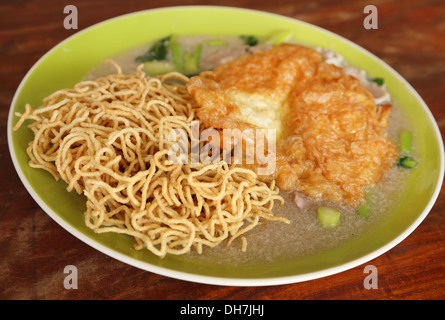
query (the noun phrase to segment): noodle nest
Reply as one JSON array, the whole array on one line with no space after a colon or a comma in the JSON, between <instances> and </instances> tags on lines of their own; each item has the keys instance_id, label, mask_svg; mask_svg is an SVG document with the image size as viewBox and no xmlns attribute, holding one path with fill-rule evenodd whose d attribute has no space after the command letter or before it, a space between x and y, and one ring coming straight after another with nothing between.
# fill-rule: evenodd
<instances>
[{"instance_id":1,"label":"noodle nest","mask_svg":"<svg viewBox=\"0 0 445 320\"><path fill-rule=\"evenodd\" d=\"M33 109L27 103L24 114L15 113L20 118L13 130L18 130L26 120L33 120L28 126L35 134L27 149L30 167L45 169L57 180L61 179L68 184L67 189L86 196L85 224L97 233L111 232L129 235L135 238L134 249L146 248L160 258L168 254L186 254L193 248L201 254L204 246L213 247L226 241L228 246L237 238L241 238L241 250L246 251L246 240L244 234L265 220L273 220L289 223L287 219L272 215L275 200L284 202L274 182L266 183L259 180L255 172L246 168L223 162L209 164L175 163L169 160L168 153L175 142L168 139L171 130L182 129L191 134L191 121L196 120L195 113L196 105L184 86L189 79L180 73L171 73L157 77L148 77L140 66L134 74L124 75L120 67L112 61L108 61L116 67L116 73L92 81L86 80L77 84L71 89L58 90L44 99L41 108Z\"/></svg>"}]
</instances>

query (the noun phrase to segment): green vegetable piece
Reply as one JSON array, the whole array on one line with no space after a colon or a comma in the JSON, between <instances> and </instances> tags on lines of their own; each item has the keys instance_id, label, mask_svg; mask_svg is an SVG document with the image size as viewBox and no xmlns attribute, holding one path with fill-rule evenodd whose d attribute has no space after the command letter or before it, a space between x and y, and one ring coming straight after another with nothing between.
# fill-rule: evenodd
<instances>
[{"instance_id":1,"label":"green vegetable piece","mask_svg":"<svg viewBox=\"0 0 445 320\"><path fill-rule=\"evenodd\" d=\"M371 209L370 207L366 205L362 205L358 210L358 214L363 217L363 218L367 220L368 218L369 220L369 214L370 216Z\"/></svg>"},{"instance_id":2,"label":"green vegetable piece","mask_svg":"<svg viewBox=\"0 0 445 320\"><path fill-rule=\"evenodd\" d=\"M398 166L401 167L409 169L413 169L413 168L417 167L418 163L416 160L409 156L404 156L400 158L399 159L397 163Z\"/></svg>"},{"instance_id":3,"label":"green vegetable piece","mask_svg":"<svg viewBox=\"0 0 445 320\"><path fill-rule=\"evenodd\" d=\"M173 44L177 43L178 35L171 35L170 37L168 46L169 46L171 50L171 48Z\"/></svg>"},{"instance_id":4,"label":"green vegetable piece","mask_svg":"<svg viewBox=\"0 0 445 320\"><path fill-rule=\"evenodd\" d=\"M288 30L283 30L285 31L282 31L273 35L266 40L266 43L271 45L276 46L282 43L288 42L289 41L293 38L293 34L292 31Z\"/></svg>"},{"instance_id":5,"label":"green vegetable piece","mask_svg":"<svg viewBox=\"0 0 445 320\"><path fill-rule=\"evenodd\" d=\"M371 212L372 205L372 201L371 197L370 192L367 192L365 196L365 198L364 202L358 209L358 214L367 220L368 219Z\"/></svg>"},{"instance_id":6,"label":"green vegetable piece","mask_svg":"<svg viewBox=\"0 0 445 320\"><path fill-rule=\"evenodd\" d=\"M182 72L183 65L182 60L181 51L181 45L178 43L174 43L173 45L172 43L171 49L173 62L175 66L176 70Z\"/></svg>"},{"instance_id":7,"label":"green vegetable piece","mask_svg":"<svg viewBox=\"0 0 445 320\"><path fill-rule=\"evenodd\" d=\"M170 39L170 36L163 38L154 43L154 45L143 55L136 58L137 61L141 62L165 60L168 52L168 47Z\"/></svg>"},{"instance_id":8,"label":"green vegetable piece","mask_svg":"<svg viewBox=\"0 0 445 320\"><path fill-rule=\"evenodd\" d=\"M202 44L199 44L195 50L194 57L195 55L195 59L198 65L199 65L199 64L201 57L203 46Z\"/></svg>"},{"instance_id":9,"label":"green vegetable piece","mask_svg":"<svg viewBox=\"0 0 445 320\"><path fill-rule=\"evenodd\" d=\"M199 44L193 53L187 52L186 51L183 55L183 72L188 76L197 75L200 71L199 64L201 56L202 50L202 44Z\"/></svg>"},{"instance_id":10,"label":"green vegetable piece","mask_svg":"<svg viewBox=\"0 0 445 320\"><path fill-rule=\"evenodd\" d=\"M208 46L217 47L222 46L226 46L228 44L227 41L219 39L210 39L205 42Z\"/></svg>"},{"instance_id":11,"label":"green vegetable piece","mask_svg":"<svg viewBox=\"0 0 445 320\"><path fill-rule=\"evenodd\" d=\"M258 44L258 42L259 42L257 37L252 35L243 35L239 37L244 40L244 41L246 45L250 46L254 46Z\"/></svg>"},{"instance_id":12,"label":"green vegetable piece","mask_svg":"<svg viewBox=\"0 0 445 320\"><path fill-rule=\"evenodd\" d=\"M379 77L370 79L369 80L373 82L374 82L378 85L381 86L385 83L384 78L380 78Z\"/></svg>"},{"instance_id":13,"label":"green vegetable piece","mask_svg":"<svg viewBox=\"0 0 445 320\"><path fill-rule=\"evenodd\" d=\"M317 209L317 217L320 222L324 227L329 228L333 228L337 227L340 222L341 212L338 210L334 208L326 207L322 206Z\"/></svg>"},{"instance_id":14,"label":"green vegetable piece","mask_svg":"<svg viewBox=\"0 0 445 320\"><path fill-rule=\"evenodd\" d=\"M189 76L192 75L199 73L199 66L195 58L195 55L191 53L187 52L185 52L183 58L184 73Z\"/></svg>"},{"instance_id":15,"label":"green vegetable piece","mask_svg":"<svg viewBox=\"0 0 445 320\"><path fill-rule=\"evenodd\" d=\"M412 133L408 130L407 129L403 129L400 133L399 140L400 147L399 148L401 153L410 153L412 150L412 143L413 137Z\"/></svg>"},{"instance_id":16,"label":"green vegetable piece","mask_svg":"<svg viewBox=\"0 0 445 320\"><path fill-rule=\"evenodd\" d=\"M174 63L169 61L159 61L153 60L155 61L148 61L144 63L144 67L148 74L152 75L156 75L163 74L177 70L176 69Z\"/></svg>"}]
</instances>

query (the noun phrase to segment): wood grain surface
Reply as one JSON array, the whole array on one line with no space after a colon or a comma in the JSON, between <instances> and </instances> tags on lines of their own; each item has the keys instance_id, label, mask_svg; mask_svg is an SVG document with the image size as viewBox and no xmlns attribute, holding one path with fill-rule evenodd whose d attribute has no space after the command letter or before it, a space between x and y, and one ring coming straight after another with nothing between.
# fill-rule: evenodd
<instances>
[{"instance_id":1,"label":"wood grain surface","mask_svg":"<svg viewBox=\"0 0 445 320\"><path fill-rule=\"evenodd\" d=\"M436 119L443 135L445 128L445 2L441 0L412 0L340 1L320 0L305 1L287 0L163 1L111 0L81 1L1 0L0 5L0 118L0 160L0 299L208 299L244 299L248 300L279 299L363 299L445 299L445 195L443 190L427 218L411 235L390 251L369 262L378 268L378 289L365 289L363 283L365 276L363 265L335 275L311 281L286 285L259 287L238 287L209 285L177 280L141 270L118 261L90 247L67 232L56 223L35 203L18 178L9 155L6 134L7 118L12 98L21 80L36 61L52 47L78 31L63 28L63 8L69 4L75 5L79 11L79 31L112 17L140 10L168 6L198 4L232 6L255 9L276 13L311 23L336 33L354 42L375 54L394 68L415 88L425 101ZM363 9L368 3L378 7L378 30L366 30L363 26ZM79 289L66 290L62 284L66 275L63 271L66 265L75 265L79 272Z\"/></svg>"}]
</instances>

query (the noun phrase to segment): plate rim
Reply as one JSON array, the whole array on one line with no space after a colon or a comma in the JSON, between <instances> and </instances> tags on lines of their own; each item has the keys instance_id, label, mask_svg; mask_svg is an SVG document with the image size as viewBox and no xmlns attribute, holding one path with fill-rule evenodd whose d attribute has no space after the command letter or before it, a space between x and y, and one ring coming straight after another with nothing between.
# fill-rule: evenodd
<instances>
[{"instance_id":1,"label":"plate rim","mask_svg":"<svg viewBox=\"0 0 445 320\"><path fill-rule=\"evenodd\" d=\"M175 6L147 9L128 13L110 18L94 24L71 35L54 46L38 59L23 77L13 96L8 114L7 133L8 149L16 172L25 188L40 208L65 230L78 239L97 250L111 257L124 263L143 270L176 279L211 285L236 286L262 286L279 285L309 281L333 275L356 267L372 260L390 250L405 239L422 223L433 207L440 193L444 178L445 156L443 139L437 123L430 109L419 94L404 77L384 61L368 50L342 36L331 31L310 23L294 18L275 13L254 9L215 5L181 5ZM97 242L72 226L51 209L37 194L27 180L19 164L12 140L12 120L14 116L14 109L19 95L29 77L39 65L43 61L54 51L68 41L101 25L120 19L156 11L173 10L195 10L200 8L211 9L220 9L242 11L266 15L298 22L312 28L317 29L329 35L344 41L349 45L377 60L380 64L391 72L415 97L422 107L427 116L429 121L433 128L439 146L440 162L440 170L434 191L423 211L412 224L394 239L370 253L343 264L318 271L287 276L250 278L220 277L190 273L158 266L123 254Z\"/></svg>"}]
</instances>

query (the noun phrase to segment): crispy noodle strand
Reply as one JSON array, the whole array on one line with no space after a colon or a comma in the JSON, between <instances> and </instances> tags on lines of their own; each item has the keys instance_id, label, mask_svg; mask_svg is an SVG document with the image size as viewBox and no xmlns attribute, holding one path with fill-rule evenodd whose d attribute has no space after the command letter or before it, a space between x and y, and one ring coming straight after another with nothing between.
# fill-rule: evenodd
<instances>
[{"instance_id":1,"label":"crispy noodle strand","mask_svg":"<svg viewBox=\"0 0 445 320\"><path fill-rule=\"evenodd\" d=\"M118 65L110 61L116 67L117 73L91 81L82 81L70 89L60 90L45 98L41 107L34 110L26 104L24 114L16 113L20 118L13 130L18 130L25 120L33 120L29 127L35 134L27 149L31 167L44 169L68 184L67 189L86 196L85 224L97 233L112 232L134 236L136 249L146 248L157 256L163 257L167 254L185 254L193 248L200 254L205 246L214 247L226 240L228 246L239 236L241 243L241 249L245 252L247 243L244 234L264 220L274 220L289 223L287 219L274 216L272 210L275 200L284 202L274 182L266 183L259 181L253 171L223 162L210 164L183 164L169 162L168 150L175 142L168 139L170 131L174 129L190 130L190 122L195 119L195 104L183 85L189 79L178 72L158 77L147 77L140 66L135 74L124 75Z\"/></svg>"}]
</instances>

